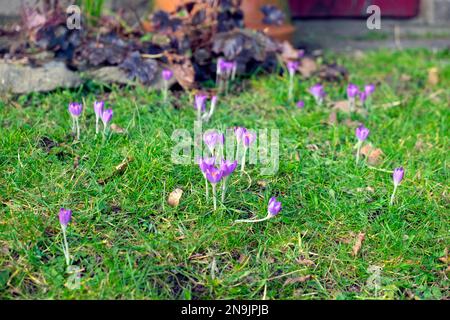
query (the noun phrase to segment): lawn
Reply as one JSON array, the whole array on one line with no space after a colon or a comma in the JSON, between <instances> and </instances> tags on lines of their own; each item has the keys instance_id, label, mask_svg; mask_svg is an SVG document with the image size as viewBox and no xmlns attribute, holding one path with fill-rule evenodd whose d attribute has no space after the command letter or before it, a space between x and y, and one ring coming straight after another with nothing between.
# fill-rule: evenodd
<instances>
[{"instance_id":1,"label":"lawn","mask_svg":"<svg viewBox=\"0 0 450 320\"><path fill-rule=\"evenodd\" d=\"M77 90L61 90L53 93L2 98L0 109L0 299L449 299L450 282L447 252L449 245L449 144L450 54L448 50L433 52L424 49L394 52L383 50L356 56L327 54L323 61L337 61L349 70L350 80L359 85L371 82L378 83L369 115L338 113L338 124L328 124L330 108L316 106L307 89L319 80L296 78L295 96L306 101L303 110L286 102L287 80L281 76L260 74L242 82L227 97L220 97L217 111L205 128L223 129L238 126L256 129L279 129L279 171L273 175L261 175L261 165L247 165L248 176L236 172L230 176L227 198L214 213L211 200L205 201L204 179L197 165L178 165L171 161L173 131L180 128L192 132L195 115L192 96L186 93L177 98L176 107L161 105L160 93L141 88L111 88L92 83ZM81 268L80 288L73 290L65 286L68 276L61 246L62 236L58 216L60 207L73 209L73 221L68 225L67 234L73 265ZM355 121L361 122L371 130L368 140L385 154L378 165L355 164ZM126 130L125 134L111 133L104 142L100 136L95 137L93 101L104 98L107 106L114 109L113 122ZM71 122L67 107L70 101L84 101L87 107L81 119L81 140L76 142L70 134ZM234 220L266 216L268 199L275 195L284 207L277 217L260 223L234 224ZM392 170L400 166L405 167L405 177L398 189L394 205L388 206L393 187ZM344 100L346 83L324 82L330 100ZM178 207L168 206L166 197L177 187L184 191ZM440 69L439 82L433 86L427 83L428 70L433 67ZM351 253L360 233L365 236L357 255ZM115 168L124 161L126 165L120 171Z\"/></svg>"}]
</instances>

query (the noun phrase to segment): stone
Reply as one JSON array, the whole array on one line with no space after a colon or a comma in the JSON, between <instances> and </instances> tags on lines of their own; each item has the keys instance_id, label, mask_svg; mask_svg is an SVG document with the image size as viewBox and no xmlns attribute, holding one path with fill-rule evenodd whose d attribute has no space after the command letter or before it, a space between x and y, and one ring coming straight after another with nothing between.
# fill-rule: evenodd
<instances>
[{"instance_id":1,"label":"stone","mask_svg":"<svg viewBox=\"0 0 450 320\"><path fill-rule=\"evenodd\" d=\"M63 62L52 61L40 67L33 67L26 65L15 64L2 61L0 64L0 92L4 93L23 94L33 92L47 92L59 88L72 88L81 85L83 81L77 73L69 70Z\"/></svg>"}]
</instances>

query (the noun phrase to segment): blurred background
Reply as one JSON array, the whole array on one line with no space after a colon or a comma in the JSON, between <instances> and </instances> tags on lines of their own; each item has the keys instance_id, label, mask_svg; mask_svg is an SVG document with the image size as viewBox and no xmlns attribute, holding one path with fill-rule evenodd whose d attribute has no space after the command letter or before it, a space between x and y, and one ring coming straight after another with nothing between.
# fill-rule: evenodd
<instances>
[{"instance_id":1,"label":"blurred background","mask_svg":"<svg viewBox=\"0 0 450 320\"><path fill-rule=\"evenodd\" d=\"M444 48L450 46L450 0L294 0L243 0L241 6L245 14L245 25L261 30L268 27L262 24L263 15L259 8L267 4L276 6L282 9L288 18L286 25L273 27L268 31L271 35L292 40L295 46L311 49L325 48L339 51L359 49L363 50L382 47L394 48L400 46L406 48L415 47ZM60 0L59 3L66 4L75 3L86 6L91 6L93 11L100 11L104 14L120 12L129 22L136 21L136 16L144 18L153 10L161 9L172 12L179 5L190 1L182 0L96 0L67 1ZM16 20L20 17L20 10L22 3L34 4L39 1L5 0L0 0L0 23L4 24ZM381 11L381 28L377 30L371 30L367 28L366 21L368 16L367 7L371 5L378 5Z\"/></svg>"}]
</instances>

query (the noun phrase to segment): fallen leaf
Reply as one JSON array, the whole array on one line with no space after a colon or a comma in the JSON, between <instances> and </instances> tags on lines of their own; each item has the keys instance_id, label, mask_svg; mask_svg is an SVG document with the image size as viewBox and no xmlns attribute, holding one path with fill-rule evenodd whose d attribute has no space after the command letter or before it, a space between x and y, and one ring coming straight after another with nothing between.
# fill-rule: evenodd
<instances>
[{"instance_id":1,"label":"fallen leaf","mask_svg":"<svg viewBox=\"0 0 450 320\"><path fill-rule=\"evenodd\" d=\"M79 164L80 156L78 155L76 155L74 159L74 161L73 168L76 169L78 168Z\"/></svg>"},{"instance_id":2,"label":"fallen leaf","mask_svg":"<svg viewBox=\"0 0 450 320\"><path fill-rule=\"evenodd\" d=\"M180 199L183 193L183 190L179 188L177 188L169 194L168 201L167 201L170 206L173 207L177 207L179 204Z\"/></svg>"},{"instance_id":3,"label":"fallen leaf","mask_svg":"<svg viewBox=\"0 0 450 320\"><path fill-rule=\"evenodd\" d=\"M296 283L302 283L307 281L313 278L312 277L311 275L304 275L306 276L296 277L290 278L285 281L283 286L284 286Z\"/></svg>"},{"instance_id":4,"label":"fallen leaf","mask_svg":"<svg viewBox=\"0 0 450 320\"><path fill-rule=\"evenodd\" d=\"M366 191L372 193L375 191L373 187L368 186L364 188L356 188L355 190L358 192L364 192Z\"/></svg>"},{"instance_id":5,"label":"fallen leaf","mask_svg":"<svg viewBox=\"0 0 450 320\"><path fill-rule=\"evenodd\" d=\"M122 173L127 168L129 164L133 159L134 158L128 157L127 158L118 165L117 165L115 169L117 171L114 173Z\"/></svg>"},{"instance_id":6,"label":"fallen leaf","mask_svg":"<svg viewBox=\"0 0 450 320\"><path fill-rule=\"evenodd\" d=\"M301 58L301 63L298 70L303 76L307 78L317 71L317 66L316 62L313 59L306 57L302 59Z\"/></svg>"},{"instance_id":7,"label":"fallen leaf","mask_svg":"<svg viewBox=\"0 0 450 320\"><path fill-rule=\"evenodd\" d=\"M257 182L258 186L260 186L262 188L266 188L267 184L267 181L265 180L258 180Z\"/></svg>"},{"instance_id":8,"label":"fallen leaf","mask_svg":"<svg viewBox=\"0 0 450 320\"><path fill-rule=\"evenodd\" d=\"M450 261L448 253L448 248L445 248L444 252L444 256L440 257L439 260L440 261L446 264L450 264Z\"/></svg>"},{"instance_id":9,"label":"fallen leaf","mask_svg":"<svg viewBox=\"0 0 450 320\"><path fill-rule=\"evenodd\" d=\"M319 149L319 147L315 144L309 144L306 146L308 150L314 151L318 151Z\"/></svg>"},{"instance_id":10,"label":"fallen leaf","mask_svg":"<svg viewBox=\"0 0 450 320\"><path fill-rule=\"evenodd\" d=\"M334 125L338 124L337 113L336 111L332 111L329 116L327 123L331 125Z\"/></svg>"},{"instance_id":11,"label":"fallen leaf","mask_svg":"<svg viewBox=\"0 0 450 320\"><path fill-rule=\"evenodd\" d=\"M376 165L380 163L383 155L382 149L376 148L371 144L365 144L361 149L360 151L362 155L364 155L367 159L368 164L372 165Z\"/></svg>"},{"instance_id":12,"label":"fallen leaf","mask_svg":"<svg viewBox=\"0 0 450 320\"><path fill-rule=\"evenodd\" d=\"M335 102L332 108L334 110L341 111L345 113L349 113L351 112L350 107L349 101L347 100L343 100Z\"/></svg>"},{"instance_id":13,"label":"fallen leaf","mask_svg":"<svg viewBox=\"0 0 450 320\"><path fill-rule=\"evenodd\" d=\"M357 237L356 241L352 249L352 254L353 256L357 256L360 250L365 237L365 233L359 233Z\"/></svg>"},{"instance_id":14,"label":"fallen leaf","mask_svg":"<svg viewBox=\"0 0 450 320\"><path fill-rule=\"evenodd\" d=\"M114 123L112 123L111 126L110 125L112 131L116 133L121 134L125 133L125 129L124 129L116 124Z\"/></svg>"},{"instance_id":15,"label":"fallen leaf","mask_svg":"<svg viewBox=\"0 0 450 320\"><path fill-rule=\"evenodd\" d=\"M284 62L287 62L291 60L297 60L299 57L299 51L293 47L291 43L288 41L284 41L281 45L281 56Z\"/></svg>"},{"instance_id":16,"label":"fallen leaf","mask_svg":"<svg viewBox=\"0 0 450 320\"><path fill-rule=\"evenodd\" d=\"M166 54L169 61L170 67L173 72L174 76L180 85L185 89L190 89L194 87L195 83L195 73L194 68L191 61L187 57L179 55L173 54Z\"/></svg>"},{"instance_id":17,"label":"fallen leaf","mask_svg":"<svg viewBox=\"0 0 450 320\"><path fill-rule=\"evenodd\" d=\"M312 266L316 265L315 264L312 260L306 259L302 257L300 257L296 259L296 262L301 265Z\"/></svg>"},{"instance_id":18,"label":"fallen leaf","mask_svg":"<svg viewBox=\"0 0 450 320\"><path fill-rule=\"evenodd\" d=\"M410 75L406 74L402 74L400 77L400 81L404 82L408 82L413 78Z\"/></svg>"},{"instance_id":19,"label":"fallen leaf","mask_svg":"<svg viewBox=\"0 0 450 320\"><path fill-rule=\"evenodd\" d=\"M428 70L428 84L429 84L433 86L437 85L439 82L439 72L438 68L434 67Z\"/></svg>"},{"instance_id":20,"label":"fallen leaf","mask_svg":"<svg viewBox=\"0 0 450 320\"><path fill-rule=\"evenodd\" d=\"M358 127L361 123L358 121L354 121L348 118L344 120L343 124L346 126L350 128L354 128Z\"/></svg>"}]
</instances>

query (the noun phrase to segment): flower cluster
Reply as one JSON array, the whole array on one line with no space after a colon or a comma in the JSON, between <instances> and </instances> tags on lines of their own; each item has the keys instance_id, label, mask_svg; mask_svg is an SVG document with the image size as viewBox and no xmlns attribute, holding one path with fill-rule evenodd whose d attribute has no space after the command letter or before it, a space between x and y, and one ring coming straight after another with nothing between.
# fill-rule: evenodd
<instances>
[{"instance_id":1,"label":"flower cluster","mask_svg":"<svg viewBox=\"0 0 450 320\"><path fill-rule=\"evenodd\" d=\"M373 84L369 84L365 85L364 90L360 90L358 86L352 83L350 83L347 87L347 97L349 101L351 111L354 111L355 107L355 101L356 97L359 97L360 103L364 106L369 97L371 97L374 92L375 92L376 86Z\"/></svg>"},{"instance_id":2,"label":"flower cluster","mask_svg":"<svg viewBox=\"0 0 450 320\"><path fill-rule=\"evenodd\" d=\"M197 112L197 121L206 121L206 122L210 120L215 110L217 103L217 96L215 95L211 97L211 99L210 108L208 112L206 112L206 103L208 99L208 95L201 93L198 94L194 96L194 108Z\"/></svg>"},{"instance_id":3,"label":"flower cluster","mask_svg":"<svg viewBox=\"0 0 450 320\"><path fill-rule=\"evenodd\" d=\"M103 134L105 137L107 130L108 126L112 118L113 114L113 109L104 109L104 101L95 101L93 107L96 119L96 135L99 131L99 120L101 120L103 124ZM72 119L72 130L78 140L80 139L80 132L79 119L81 116L83 111L83 107L81 103L71 102L69 105L68 109Z\"/></svg>"},{"instance_id":4,"label":"flower cluster","mask_svg":"<svg viewBox=\"0 0 450 320\"><path fill-rule=\"evenodd\" d=\"M220 93L224 91L227 93L229 89L230 81L234 81L236 76L237 68L237 61L228 61L222 58L217 59L216 76L216 85Z\"/></svg>"}]
</instances>

